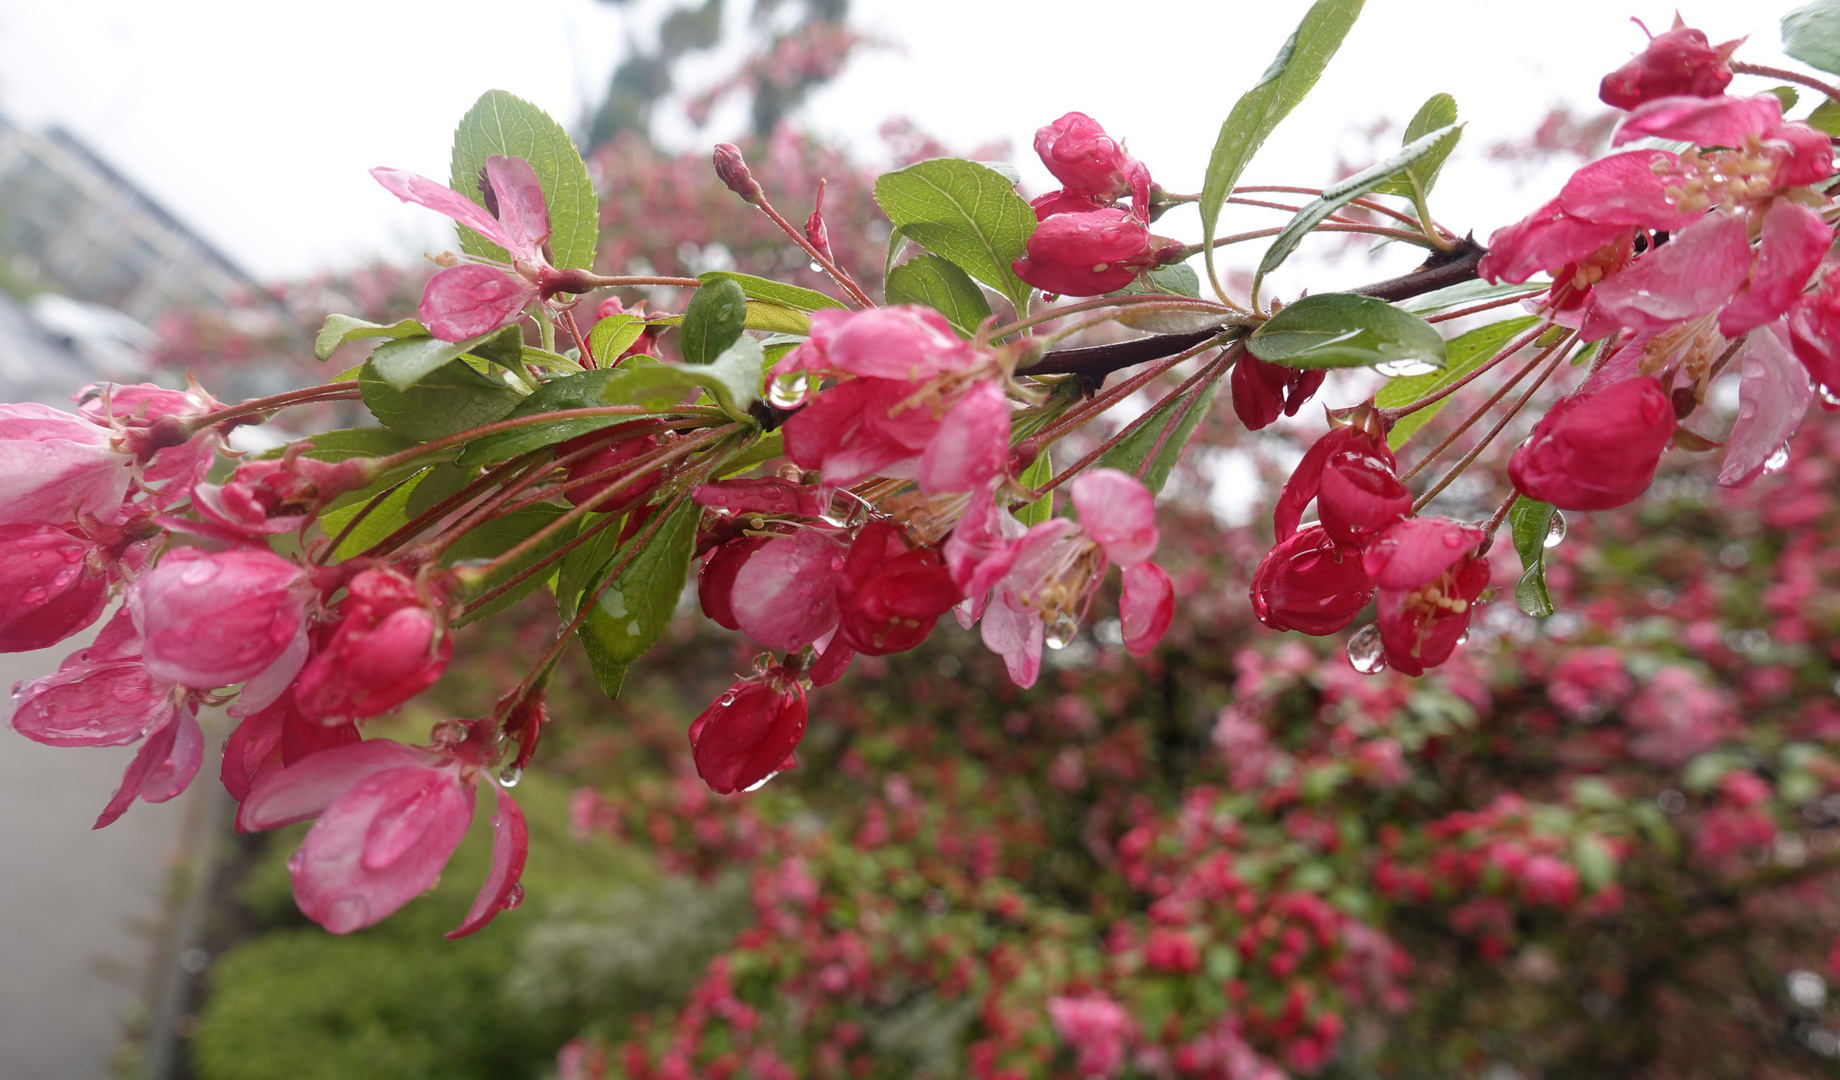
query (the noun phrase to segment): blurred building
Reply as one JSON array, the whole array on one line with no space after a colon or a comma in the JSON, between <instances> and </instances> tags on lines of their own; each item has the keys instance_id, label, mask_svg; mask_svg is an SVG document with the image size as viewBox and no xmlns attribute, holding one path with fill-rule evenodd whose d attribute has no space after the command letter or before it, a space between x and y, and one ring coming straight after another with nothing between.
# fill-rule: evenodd
<instances>
[{"instance_id":1,"label":"blurred building","mask_svg":"<svg viewBox=\"0 0 1840 1080\"><path fill-rule=\"evenodd\" d=\"M79 301L113 308L146 325L172 307L222 304L239 291L260 289L249 275L99 157L72 134L55 125L37 134L0 117L0 286L19 298L49 291Z\"/></svg>"}]
</instances>

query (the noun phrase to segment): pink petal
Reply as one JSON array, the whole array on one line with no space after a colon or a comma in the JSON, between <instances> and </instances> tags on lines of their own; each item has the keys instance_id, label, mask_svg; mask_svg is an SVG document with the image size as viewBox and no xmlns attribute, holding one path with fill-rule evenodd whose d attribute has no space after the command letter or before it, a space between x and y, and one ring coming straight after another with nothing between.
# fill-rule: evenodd
<instances>
[{"instance_id":1,"label":"pink petal","mask_svg":"<svg viewBox=\"0 0 1840 1080\"><path fill-rule=\"evenodd\" d=\"M1681 229L1699 218L1699 213L1681 211L1667 195L1666 188L1679 168L1678 156L1662 150L1639 150L1616 154L1591 163L1578 170L1562 189L1557 201L1566 213L1597 225L1617 225L1664 229Z\"/></svg>"},{"instance_id":2,"label":"pink petal","mask_svg":"<svg viewBox=\"0 0 1840 1080\"><path fill-rule=\"evenodd\" d=\"M524 159L492 155L487 158L485 171L496 197L498 217L509 243L501 243L515 258L541 259L541 246L551 234L544 193L533 167Z\"/></svg>"},{"instance_id":3,"label":"pink petal","mask_svg":"<svg viewBox=\"0 0 1840 1080\"><path fill-rule=\"evenodd\" d=\"M1751 253L1746 222L1735 215L1718 212L1709 214L1630 266L1597 285L1593 291L1594 311L1619 325L1636 330L1659 330L1709 312L1726 303L1750 275Z\"/></svg>"},{"instance_id":4,"label":"pink petal","mask_svg":"<svg viewBox=\"0 0 1840 1080\"><path fill-rule=\"evenodd\" d=\"M1153 562L1146 561L1125 567L1123 573L1123 589L1119 605L1124 643L1128 652L1136 657L1147 655L1158 643L1172 622L1174 603L1173 585L1167 574Z\"/></svg>"},{"instance_id":5,"label":"pink petal","mask_svg":"<svg viewBox=\"0 0 1840 1080\"><path fill-rule=\"evenodd\" d=\"M821 517L826 508L815 485L801 484L775 477L717 481L700 485L693 491L692 500L696 505L713 507L737 513L782 514L809 517Z\"/></svg>"},{"instance_id":6,"label":"pink petal","mask_svg":"<svg viewBox=\"0 0 1840 1080\"><path fill-rule=\"evenodd\" d=\"M105 746L130 744L169 722L177 709L171 693L173 685L157 679L136 659L69 665L43 678L22 684L14 691L17 705L10 722L19 733L35 741L53 746Z\"/></svg>"},{"instance_id":7,"label":"pink petal","mask_svg":"<svg viewBox=\"0 0 1840 1080\"><path fill-rule=\"evenodd\" d=\"M296 899L302 913L335 934L348 933L380 921L431 886L468 829L476 796L472 785L460 783L455 769L417 765L378 771L351 788L326 808L288 864ZM371 853L377 834L394 835L413 833L416 839L379 866Z\"/></svg>"},{"instance_id":8,"label":"pink petal","mask_svg":"<svg viewBox=\"0 0 1840 1080\"><path fill-rule=\"evenodd\" d=\"M179 716L175 713L173 719L153 733L142 745L124 773L121 783L92 827L98 829L105 827L121 817L140 794L147 783L166 762L172 754L180 729Z\"/></svg>"},{"instance_id":9,"label":"pink petal","mask_svg":"<svg viewBox=\"0 0 1840 1080\"><path fill-rule=\"evenodd\" d=\"M1017 542L1029 531L994 498L994 492L977 493L942 550L954 580L968 595L971 606L975 608L991 587L1010 571L1017 553ZM1073 524L1066 521L1066 528L1071 531Z\"/></svg>"},{"instance_id":10,"label":"pink petal","mask_svg":"<svg viewBox=\"0 0 1840 1080\"><path fill-rule=\"evenodd\" d=\"M986 646L1003 657L1012 683L1025 690L1033 686L1039 674L1044 636L1044 625L1039 614L1028 608L1013 606L1013 599L1006 596L991 604L985 613L981 625L981 636Z\"/></svg>"},{"instance_id":11,"label":"pink petal","mask_svg":"<svg viewBox=\"0 0 1840 1080\"><path fill-rule=\"evenodd\" d=\"M417 174L398 169L379 167L370 170L371 175L384 187L403 201L420 205L446 215L502 247L510 249L515 245L514 239L504 226L481 206L462 194Z\"/></svg>"},{"instance_id":12,"label":"pink petal","mask_svg":"<svg viewBox=\"0 0 1840 1080\"><path fill-rule=\"evenodd\" d=\"M834 592L848 549L818 530L804 529L790 536L774 539L754 553L737 573L732 594L732 611L741 630L760 643L774 649L795 649L816 640L836 626L839 616Z\"/></svg>"},{"instance_id":13,"label":"pink petal","mask_svg":"<svg viewBox=\"0 0 1840 1080\"><path fill-rule=\"evenodd\" d=\"M153 803L165 802L182 793L196 776L203 759L203 734L196 720L196 703L181 709L176 726L177 730L173 747L163 762L149 773L143 782L140 794L141 800Z\"/></svg>"},{"instance_id":14,"label":"pink petal","mask_svg":"<svg viewBox=\"0 0 1840 1080\"><path fill-rule=\"evenodd\" d=\"M515 905L528 852L528 830L521 810L508 792L492 785L497 807L492 819L494 834L493 858L490 872L465 920L459 927L445 935L449 939L464 937L481 929L501 911Z\"/></svg>"},{"instance_id":15,"label":"pink petal","mask_svg":"<svg viewBox=\"0 0 1840 1080\"><path fill-rule=\"evenodd\" d=\"M1155 551L1160 537L1155 524L1154 496L1138 479L1117 469L1097 468L1080 475L1071 483L1071 496L1082 527L1088 536L1103 548L1108 558L1122 566L1129 566L1147 560Z\"/></svg>"},{"instance_id":16,"label":"pink petal","mask_svg":"<svg viewBox=\"0 0 1840 1080\"><path fill-rule=\"evenodd\" d=\"M972 387L947 413L926 447L919 466L918 479L923 492L966 492L980 490L1004 471L1009 458L1010 409L1007 397L994 382L982 382Z\"/></svg>"},{"instance_id":17,"label":"pink petal","mask_svg":"<svg viewBox=\"0 0 1840 1080\"><path fill-rule=\"evenodd\" d=\"M236 700L226 710L230 716L239 717L251 715L271 705L287 691L308 657L310 643L307 623L303 621L295 638L275 661L244 684Z\"/></svg>"},{"instance_id":18,"label":"pink petal","mask_svg":"<svg viewBox=\"0 0 1840 1080\"><path fill-rule=\"evenodd\" d=\"M317 753L276 773L256 779L236 818L239 831L256 831L276 828L316 816L353 786L378 772L407 767L429 768L440 759L430 752L387 739L374 739Z\"/></svg>"},{"instance_id":19,"label":"pink petal","mask_svg":"<svg viewBox=\"0 0 1840 1080\"><path fill-rule=\"evenodd\" d=\"M1631 112L1613 137L1613 145L1622 145L1645 136L1689 142L1697 146L1742 147L1750 136L1763 137L1782 124L1782 102L1772 94L1753 97L1714 97L1680 96L1661 98L1644 103Z\"/></svg>"},{"instance_id":20,"label":"pink petal","mask_svg":"<svg viewBox=\"0 0 1840 1080\"><path fill-rule=\"evenodd\" d=\"M1304 509L1319 494L1323 470L1329 457L1340 441L1331 432L1312 443L1284 484L1274 508L1273 519L1276 542L1282 543L1297 532Z\"/></svg>"},{"instance_id":21,"label":"pink petal","mask_svg":"<svg viewBox=\"0 0 1840 1080\"><path fill-rule=\"evenodd\" d=\"M1381 535L1362 557L1363 567L1380 590L1404 592L1433 580L1472 553L1486 536L1481 530L1441 518L1412 518L1392 526Z\"/></svg>"},{"instance_id":22,"label":"pink petal","mask_svg":"<svg viewBox=\"0 0 1840 1080\"><path fill-rule=\"evenodd\" d=\"M276 755L283 733L284 709L271 709L244 719L225 741L219 779L231 797L240 802L247 798L260 768L272 758L279 760Z\"/></svg>"},{"instance_id":23,"label":"pink petal","mask_svg":"<svg viewBox=\"0 0 1840 1080\"><path fill-rule=\"evenodd\" d=\"M1770 323L1749 334L1741 351L1740 411L1729 435L1718 481L1721 486L1742 488L1760 476L1768 459L1787 443L1814 397L1805 368L1795 359L1781 323Z\"/></svg>"},{"instance_id":24,"label":"pink petal","mask_svg":"<svg viewBox=\"0 0 1840 1080\"><path fill-rule=\"evenodd\" d=\"M438 271L427 283L417 315L435 338L456 342L482 335L508 323L539 294L536 288L494 266L468 263Z\"/></svg>"},{"instance_id":25,"label":"pink petal","mask_svg":"<svg viewBox=\"0 0 1840 1080\"><path fill-rule=\"evenodd\" d=\"M1755 268L1747 287L1719 314L1720 333L1732 339L1749 330L1782 316L1801 296L1804 288L1834 241L1833 233L1818 212L1783 199L1776 199L1763 219Z\"/></svg>"},{"instance_id":26,"label":"pink petal","mask_svg":"<svg viewBox=\"0 0 1840 1080\"><path fill-rule=\"evenodd\" d=\"M1480 276L1492 282L1522 283L1541 272L1555 272L1570 263L1576 262L1616 242L1628 243L1631 227L1590 221L1568 214L1555 198L1520 221L1495 231L1490 237L1489 250L1478 266Z\"/></svg>"}]
</instances>

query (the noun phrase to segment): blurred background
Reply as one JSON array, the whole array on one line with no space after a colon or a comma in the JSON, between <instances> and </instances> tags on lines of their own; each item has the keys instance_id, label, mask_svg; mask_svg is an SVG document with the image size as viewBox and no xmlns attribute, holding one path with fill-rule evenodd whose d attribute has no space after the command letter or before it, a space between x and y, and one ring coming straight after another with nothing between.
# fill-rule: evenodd
<instances>
[{"instance_id":1,"label":"blurred background","mask_svg":"<svg viewBox=\"0 0 1840 1080\"><path fill-rule=\"evenodd\" d=\"M1682 453L1641 507L1576 523L1549 556L1559 614L1539 621L1494 603L1456 662L1427 680L1354 676L1336 645L1260 631L1245 609L1246 577L1267 543L1268 496L1324 421L1308 415L1246 440L1221 405L1164 493L1164 543L1188 604L1149 663L1124 658L1116 618L1100 610L1032 692L1016 692L973 636L944 626L921 651L858 667L822 700L797 769L749 800L712 799L687 771L683 729L753 650L689 614L616 704L569 668L551 701L559 722L517 795L533 819L527 904L469 941L445 943L488 858L474 836L435 891L376 929L333 939L294 912L283 865L299 836L234 837L214 782L92 834L84 827L127 760L117 750L54 751L1 732L0 1076L199 1078L989 1076L1453 1076L1833 1076L1840 1038L1827 995L1840 885L1840 724L1832 489L1840 428L1812 416L1786 469L1743 494L1723 493ZM888 232L868 193L877 172L943 153L1014 163L1029 195L1053 186L1029 148L1035 128L1074 108L1099 118L1172 191L1196 191L1219 122L1303 13L1303 2L1003 5L956 0L607 0L284 5L96 0L78 8L0 0L0 398L61 403L84 382L198 379L226 401L310 384L362 357L311 360L311 335L332 311L389 321L411 312L450 227L380 191L365 170L386 164L444 178L453 123L486 88L525 96L571 128L602 194L602 270L675 274L730 268L824 286L770 225L713 181L709 144L737 140L786 215L804 214L821 177L838 260L878 284ZM1434 203L1441 221L1482 238L1540 203L1607 142L1614 118L1594 98L1599 80L1674 13L1565 0L1530 6L1374 0L1312 96L1278 131L1245 180L1319 186L1384 157L1424 98L1449 91L1470 123ZM400 720L403 738L486 707L554 626L539 594L513 617L466 631L451 675ZM1137 1053L1102 1070L1049 1027L1042 1001L1103 986L1129 1008ZM1316 239L1274 279L1281 296L1393 276L1416 255ZM1753 33L1742 58L1783 65L1774 29L1788 2L1685 10L1716 42ZM328 411L238 433L246 450L361 419ZM1487 484L1455 484L1439 508L1478 517L1493 505ZM63 648L6 658L9 680L50 671ZM685 299L660 289L622 299L675 311ZM1157 231L1196 240L1193 218L1175 211ZM1366 386L1353 375L1325 399L1350 404Z\"/></svg>"}]
</instances>

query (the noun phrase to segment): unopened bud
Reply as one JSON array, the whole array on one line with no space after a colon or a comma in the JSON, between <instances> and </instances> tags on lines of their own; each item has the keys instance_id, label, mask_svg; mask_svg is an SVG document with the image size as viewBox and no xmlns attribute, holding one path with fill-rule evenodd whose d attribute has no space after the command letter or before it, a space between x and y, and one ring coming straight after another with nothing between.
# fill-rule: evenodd
<instances>
[{"instance_id":1,"label":"unopened bud","mask_svg":"<svg viewBox=\"0 0 1840 1080\"><path fill-rule=\"evenodd\" d=\"M762 189L754 179L738 148L732 144L723 143L716 145L713 156L714 166L719 179L733 192L751 204L758 205L762 197Z\"/></svg>"}]
</instances>

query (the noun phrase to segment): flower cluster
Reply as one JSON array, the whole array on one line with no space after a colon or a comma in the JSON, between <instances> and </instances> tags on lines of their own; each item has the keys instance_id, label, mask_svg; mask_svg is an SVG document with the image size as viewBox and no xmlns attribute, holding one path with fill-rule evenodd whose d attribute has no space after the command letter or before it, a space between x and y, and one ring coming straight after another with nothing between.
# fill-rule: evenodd
<instances>
[{"instance_id":1,"label":"flower cluster","mask_svg":"<svg viewBox=\"0 0 1840 1080\"><path fill-rule=\"evenodd\" d=\"M1015 274L1046 292L1072 296L1096 296L1128 286L1141 271L1158 265L1160 253L1171 244L1149 233L1151 184L1149 170L1089 116L1072 111L1036 133L1033 147L1047 169L1064 186L1031 201L1039 225L1028 241L1027 254L1013 263ZM1114 205L1127 195L1132 200L1129 212Z\"/></svg>"}]
</instances>

